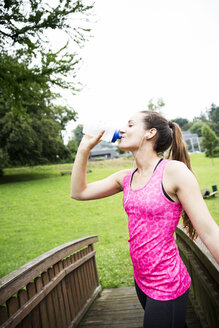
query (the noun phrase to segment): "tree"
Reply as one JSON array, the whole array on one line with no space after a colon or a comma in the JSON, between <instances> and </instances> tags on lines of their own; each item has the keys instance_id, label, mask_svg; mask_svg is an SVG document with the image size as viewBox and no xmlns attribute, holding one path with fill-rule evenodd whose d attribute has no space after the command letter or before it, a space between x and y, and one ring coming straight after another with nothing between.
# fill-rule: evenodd
<instances>
[{"instance_id":1,"label":"tree","mask_svg":"<svg viewBox=\"0 0 219 328\"><path fill-rule=\"evenodd\" d=\"M209 115L209 119L213 122L217 124L219 124L219 107L218 107L214 104L212 104L208 115Z\"/></svg>"},{"instance_id":2,"label":"tree","mask_svg":"<svg viewBox=\"0 0 219 328\"><path fill-rule=\"evenodd\" d=\"M0 89L1 93L4 97L7 104L11 109L13 113L17 116L26 114L27 108L37 101L41 94L38 93L38 90L43 91L45 95L51 99L58 98L59 94L52 94L51 90L52 86L57 85L61 87L67 87L68 84L61 80L61 78L56 76L53 70L59 68L64 76L70 69L67 63L64 63L64 59L59 60L59 59L55 57L59 55L55 53L51 60L47 57L48 60L42 63L42 68L33 67L35 68L29 68L25 60L22 61L15 57L10 56L3 52L0 55ZM40 87L33 88L33 84ZM50 71L50 66L53 67Z\"/></svg>"},{"instance_id":3,"label":"tree","mask_svg":"<svg viewBox=\"0 0 219 328\"><path fill-rule=\"evenodd\" d=\"M206 156L213 157L216 149L217 143L218 145L219 140L216 135L214 131L206 124L203 124L202 130L202 134L203 138L201 143L202 147L206 149Z\"/></svg>"},{"instance_id":4,"label":"tree","mask_svg":"<svg viewBox=\"0 0 219 328\"><path fill-rule=\"evenodd\" d=\"M202 128L205 123L204 123L200 121L201 122L197 122L195 123L191 126L190 130L192 133L196 133L200 138L202 135Z\"/></svg>"},{"instance_id":5,"label":"tree","mask_svg":"<svg viewBox=\"0 0 219 328\"><path fill-rule=\"evenodd\" d=\"M208 124L213 131L214 131L217 136L218 138L219 136L219 123L216 123L212 121L208 121Z\"/></svg>"},{"instance_id":6,"label":"tree","mask_svg":"<svg viewBox=\"0 0 219 328\"><path fill-rule=\"evenodd\" d=\"M71 89L73 93L79 89L75 84L75 75L76 67L80 59L76 52L68 51L69 40L73 40L74 44L82 45L86 38L85 34L91 30L83 22L84 26L74 26L74 15L86 19L91 10L93 5L84 4L83 0L76 1L72 0L57 0L55 5L51 6L44 0L28 0L24 1L12 0L5 0L0 2L0 86L0 90L5 96L7 103L16 114L25 114L27 106L34 100L34 95L32 90L29 86L29 82L41 83L46 84L49 90L53 86ZM46 33L50 30L57 31L62 31L68 36L65 46L56 51L51 50ZM22 70L19 65L21 62L25 63Z\"/></svg>"},{"instance_id":7,"label":"tree","mask_svg":"<svg viewBox=\"0 0 219 328\"><path fill-rule=\"evenodd\" d=\"M207 123L208 119L208 111L204 111L206 112L200 112L202 113L198 116L193 118L193 123L197 122L201 122L199 121L206 123Z\"/></svg>"},{"instance_id":8,"label":"tree","mask_svg":"<svg viewBox=\"0 0 219 328\"><path fill-rule=\"evenodd\" d=\"M83 0L60 0L56 1L54 7L45 0L27 0L22 2L18 0L3 0L0 4L1 29L0 32L0 43L6 46L10 43L11 45L18 44L25 48L24 50L32 51L42 48L43 34L45 30L51 29L55 30L60 29L64 29L67 34L77 43L86 39L83 32L88 31L88 28L82 27L79 28L74 26L74 23L70 20L75 17L71 14L87 14L94 5L86 1L86 6Z\"/></svg>"},{"instance_id":9,"label":"tree","mask_svg":"<svg viewBox=\"0 0 219 328\"><path fill-rule=\"evenodd\" d=\"M0 146L0 178L3 174L3 168L7 167L9 165L9 161L8 154L4 152L4 151Z\"/></svg>"},{"instance_id":10,"label":"tree","mask_svg":"<svg viewBox=\"0 0 219 328\"><path fill-rule=\"evenodd\" d=\"M77 113L71 107L54 105L54 101L60 97L59 90L63 88L68 88L74 93L79 91L79 86L75 83L78 63L80 59L76 51L69 50L70 42L78 46L82 46L90 30L86 21L94 5L82 0L58 0L50 4L44 0L27 0L23 1L13 0L5 0L0 2L0 133L0 168L10 165L36 164L63 160L69 156L69 150L64 145L60 134L69 120L76 120ZM59 49L54 50L48 40L48 31L61 31L67 35L65 44ZM80 26L76 24L80 21Z\"/></svg>"},{"instance_id":11,"label":"tree","mask_svg":"<svg viewBox=\"0 0 219 328\"><path fill-rule=\"evenodd\" d=\"M74 138L76 142L76 143L78 147L80 143L83 136L83 125L79 124L81 125L79 125L73 130Z\"/></svg>"},{"instance_id":12,"label":"tree","mask_svg":"<svg viewBox=\"0 0 219 328\"><path fill-rule=\"evenodd\" d=\"M212 104L210 109L209 110L208 115L209 119L209 123L208 123L212 130L216 133L217 137L219 137L219 107L218 107L214 104Z\"/></svg>"},{"instance_id":13,"label":"tree","mask_svg":"<svg viewBox=\"0 0 219 328\"><path fill-rule=\"evenodd\" d=\"M62 124L53 118L56 117L56 108L53 104L48 105L48 100L43 98L38 103L27 108L27 115L15 117L1 97L0 98L0 167L1 169L8 166L32 165L50 163L54 163L70 159L70 155L69 151L64 144L61 136Z\"/></svg>"},{"instance_id":14,"label":"tree","mask_svg":"<svg viewBox=\"0 0 219 328\"><path fill-rule=\"evenodd\" d=\"M148 105L148 109L152 111L156 111L160 112L162 107L166 105L165 104L162 98L158 98L157 100L150 99Z\"/></svg>"},{"instance_id":15,"label":"tree","mask_svg":"<svg viewBox=\"0 0 219 328\"><path fill-rule=\"evenodd\" d=\"M71 161L74 161L77 151L78 147L77 143L75 139L71 139L71 141L70 139L67 145L67 147L70 153Z\"/></svg>"},{"instance_id":16,"label":"tree","mask_svg":"<svg viewBox=\"0 0 219 328\"><path fill-rule=\"evenodd\" d=\"M200 125L203 123L204 123L208 124L211 129L216 133L217 137L219 137L219 107L217 107L213 102L211 106L211 107L204 112L201 112L201 114L193 119L193 124L199 123ZM200 131L199 132L200 134Z\"/></svg>"},{"instance_id":17,"label":"tree","mask_svg":"<svg viewBox=\"0 0 219 328\"><path fill-rule=\"evenodd\" d=\"M184 131L189 129L191 125L191 124L188 119L184 118L176 118L171 120L173 121L171 122L174 122L178 124L183 131L184 129Z\"/></svg>"},{"instance_id":18,"label":"tree","mask_svg":"<svg viewBox=\"0 0 219 328\"><path fill-rule=\"evenodd\" d=\"M77 115L78 114L74 111L70 109L65 106L60 106L54 106L55 110L53 110L53 114L52 115L54 120L58 122L60 124L61 130L64 130L68 122L73 120L76 121Z\"/></svg>"}]
</instances>

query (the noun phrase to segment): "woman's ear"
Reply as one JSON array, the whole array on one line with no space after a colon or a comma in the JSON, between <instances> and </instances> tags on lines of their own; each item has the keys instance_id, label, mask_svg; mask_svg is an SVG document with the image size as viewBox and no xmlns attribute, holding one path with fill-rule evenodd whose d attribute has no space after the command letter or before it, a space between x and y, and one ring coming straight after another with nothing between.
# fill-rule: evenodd
<instances>
[{"instance_id":1,"label":"woman's ear","mask_svg":"<svg viewBox=\"0 0 219 328\"><path fill-rule=\"evenodd\" d=\"M145 135L146 138L149 139L153 138L156 134L157 133L157 129L155 128L153 128L149 130Z\"/></svg>"}]
</instances>

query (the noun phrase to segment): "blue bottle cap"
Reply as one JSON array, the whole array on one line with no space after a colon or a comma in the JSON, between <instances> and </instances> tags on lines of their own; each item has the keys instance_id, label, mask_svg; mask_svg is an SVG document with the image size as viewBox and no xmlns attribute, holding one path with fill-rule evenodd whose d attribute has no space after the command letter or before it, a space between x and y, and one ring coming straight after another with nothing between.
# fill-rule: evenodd
<instances>
[{"instance_id":1,"label":"blue bottle cap","mask_svg":"<svg viewBox=\"0 0 219 328\"><path fill-rule=\"evenodd\" d=\"M117 139L121 139L121 136L119 130L115 130L114 134L111 141L112 142L114 143Z\"/></svg>"}]
</instances>

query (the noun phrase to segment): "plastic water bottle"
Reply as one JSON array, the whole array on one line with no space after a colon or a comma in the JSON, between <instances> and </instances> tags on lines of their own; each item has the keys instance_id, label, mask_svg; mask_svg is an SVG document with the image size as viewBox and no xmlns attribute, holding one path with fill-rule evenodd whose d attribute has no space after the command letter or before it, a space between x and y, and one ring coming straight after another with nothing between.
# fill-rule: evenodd
<instances>
[{"instance_id":1,"label":"plastic water bottle","mask_svg":"<svg viewBox=\"0 0 219 328\"><path fill-rule=\"evenodd\" d=\"M96 137L102 130L106 130L105 131L101 139L102 140L109 142L113 142L113 144L116 140L121 138L121 136L119 130L112 126L110 126L107 124L103 122L96 122L98 123L89 124L85 124L83 128L83 133L88 135Z\"/></svg>"}]
</instances>

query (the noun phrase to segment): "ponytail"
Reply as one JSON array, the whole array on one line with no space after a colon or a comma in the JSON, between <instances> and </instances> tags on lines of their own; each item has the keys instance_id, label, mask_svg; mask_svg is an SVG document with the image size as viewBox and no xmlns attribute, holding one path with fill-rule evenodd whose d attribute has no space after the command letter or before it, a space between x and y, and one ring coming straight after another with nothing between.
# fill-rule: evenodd
<instances>
[{"instance_id":1,"label":"ponytail","mask_svg":"<svg viewBox=\"0 0 219 328\"><path fill-rule=\"evenodd\" d=\"M192 170L191 165L190 159L186 145L183 139L182 133L180 128L178 124L171 122L169 122L169 126L172 130L172 144L170 148L168 153L167 158L172 158L170 159L180 161L184 163L185 163L188 168L194 173ZM190 238L193 240L197 238L197 233L192 224L187 214L183 208L182 214L183 222L183 227L186 228Z\"/></svg>"},{"instance_id":2,"label":"ponytail","mask_svg":"<svg viewBox=\"0 0 219 328\"><path fill-rule=\"evenodd\" d=\"M178 124L170 122L169 121L169 125L172 130L172 142L167 158L171 158L170 157L174 160L181 161L186 164L187 167L192 171L190 159L185 142L184 142L181 130Z\"/></svg>"},{"instance_id":3,"label":"ponytail","mask_svg":"<svg viewBox=\"0 0 219 328\"><path fill-rule=\"evenodd\" d=\"M147 129L156 128L157 134L154 144L154 150L158 154L162 154L169 149L167 158L183 162L193 173L191 166L190 159L185 142L184 142L181 130L178 124L169 121L157 112L151 111L140 111L144 116L145 128ZM183 223L184 228L186 228L190 238L193 240L197 238L197 234L186 212L183 209L182 213Z\"/></svg>"}]
</instances>

